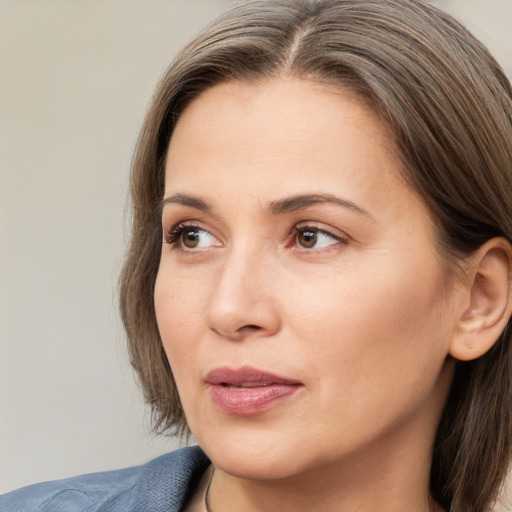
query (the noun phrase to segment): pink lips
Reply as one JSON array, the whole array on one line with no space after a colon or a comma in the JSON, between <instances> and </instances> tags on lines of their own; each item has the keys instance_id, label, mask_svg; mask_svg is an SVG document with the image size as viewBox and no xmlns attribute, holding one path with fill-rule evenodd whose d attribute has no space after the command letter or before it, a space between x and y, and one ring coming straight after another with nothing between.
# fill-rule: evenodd
<instances>
[{"instance_id":1,"label":"pink lips","mask_svg":"<svg viewBox=\"0 0 512 512\"><path fill-rule=\"evenodd\" d=\"M209 372L205 379L210 388L213 403L222 411L234 415L253 415L268 409L284 398L289 397L300 389L304 385L299 381L272 374L246 366L235 370L228 368L218 368Z\"/></svg>"}]
</instances>

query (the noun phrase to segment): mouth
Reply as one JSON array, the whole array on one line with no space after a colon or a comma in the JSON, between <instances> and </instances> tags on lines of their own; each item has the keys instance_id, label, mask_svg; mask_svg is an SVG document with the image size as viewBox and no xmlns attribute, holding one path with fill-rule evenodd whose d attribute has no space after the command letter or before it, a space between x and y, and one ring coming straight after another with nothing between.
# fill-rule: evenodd
<instances>
[{"instance_id":1,"label":"mouth","mask_svg":"<svg viewBox=\"0 0 512 512\"><path fill-rule=\"evenodd\" d=\"M292 396L305 385L300 381L262 371L248 366L237 369L225 368L216 368L208 373L205 380L210 389L212 401L219 410L227 414L247 416L263 412L277 405L285 399Z\"/></svg>"}]
</instances>

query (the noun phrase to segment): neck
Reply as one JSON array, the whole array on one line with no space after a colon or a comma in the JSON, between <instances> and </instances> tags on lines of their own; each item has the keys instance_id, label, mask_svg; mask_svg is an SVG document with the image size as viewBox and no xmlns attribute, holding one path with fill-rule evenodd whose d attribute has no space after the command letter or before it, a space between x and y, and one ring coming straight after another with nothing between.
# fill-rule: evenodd
<instances>
[{"instance_id":1,"label":"neck","mask_svg":"<svg viewBox=\"0 0 512 512\"><path fill-rule=\"evenodd\" d=\"M348 512L356 510L360 512L428 512L438 512L442 510L429 495L426 484L420 485L403 484L386 477L366 478L364 482L360 481L356 482L353 476L338 477L335 482L329 479L313 478L306 474L291 479L274 481L256 481L237 478L217 470L208 496L209 512L232 512L242 510L249 512L265 510L278 510L282 512L308 512L312 510L321 510L325 512Z\"/></svg>"}]
</instances>

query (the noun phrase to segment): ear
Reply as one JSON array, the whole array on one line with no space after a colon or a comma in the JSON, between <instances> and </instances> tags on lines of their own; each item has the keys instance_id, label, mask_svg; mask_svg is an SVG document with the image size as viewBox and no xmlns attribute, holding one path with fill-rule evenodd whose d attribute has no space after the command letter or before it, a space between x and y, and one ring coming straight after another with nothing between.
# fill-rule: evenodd
<instances>
[{"instance_id":1,"label":"ear","mask_svg":"<svg viewBox=\"0 0 512 512\"><path fill-rule=\"evenodd\" d=\"M450 344L450 354L456 359L466 361L475 359L483 355L494 345L505 328L512 312L512 247L504 238L493 238L480 247L470 259L469 265L465 273L467 299Z\"/></svg>"}]
</instances>

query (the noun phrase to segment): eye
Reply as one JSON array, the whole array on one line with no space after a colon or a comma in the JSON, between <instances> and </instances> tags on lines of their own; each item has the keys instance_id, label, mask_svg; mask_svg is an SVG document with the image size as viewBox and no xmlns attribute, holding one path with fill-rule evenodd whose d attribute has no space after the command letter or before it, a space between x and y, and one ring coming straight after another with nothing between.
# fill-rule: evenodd
<instances>
[{"instance_id":1,"label":"eye","mask_svg":"<svg viewBox=\"0 0 512 512\"><path fill-rule=\"evenodd\" d=\"M172 229L165 241L166 243L178 248L182 248L186 250L202 249L220 244L212 234L198 226L185 224L181 224Z\"/></svg>"},{"instance_id":2,"label":"eye","mask_svg":"<svg viewBox=\"0 0 512 512\"><path fill-rule=\"evenodd\" d=\"M336 244L342 241L342 239L328 232L311 226L296 227L295 240L297 245L303 249L322 249Z\"/></svg>"}]
</instances>

